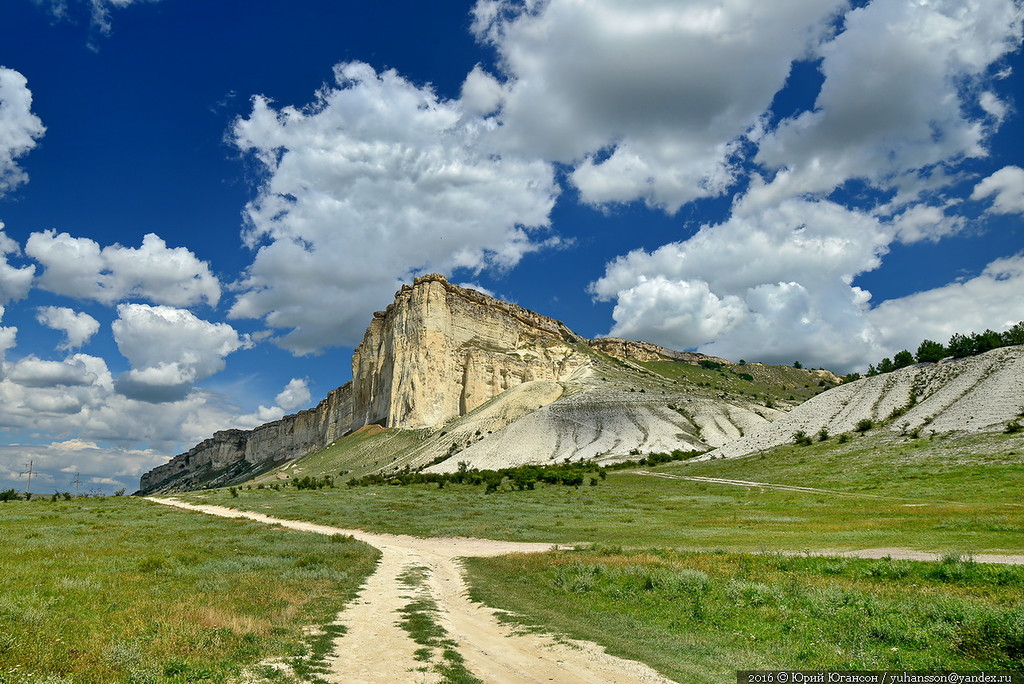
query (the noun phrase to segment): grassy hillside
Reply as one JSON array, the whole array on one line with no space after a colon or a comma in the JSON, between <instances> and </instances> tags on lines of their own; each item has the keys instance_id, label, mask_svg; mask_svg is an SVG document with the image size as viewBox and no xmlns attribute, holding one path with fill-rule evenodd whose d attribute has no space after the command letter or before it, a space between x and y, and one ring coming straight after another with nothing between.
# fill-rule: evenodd
<instances>
[{"instance_id":1,"label":"grassy hillside","mask_svg":"<svg viewBox=\"0 0 1024 684\"><path fill-rule=\"evenodd\" d=\"M251 522L220 519L176 511L137 498L113 497L54 502L42 499L0 503L0 568L0 683L226 682L237 678L243 670L274 672L256 665L273 657L311 674L327 644L310 634L308 627L329 624L371 571L379 553L351 539L277 530Z\"/></svg>"},{"instance_id":2,"label":"grassy hillside","mask_svg":"<svg viewBox=\"0 0 1024 684\"><path fill-rule=\"evenodd\" d=\"M717 366L711 363L695 365L674 361L653 361L639 364L658 375L671 380L689 392L699 393L703 387L705 391L742 396L776 405L784 406L799 403L837 384L835 376L827 372L756 363Z\"/></svg>"}]
</instances>

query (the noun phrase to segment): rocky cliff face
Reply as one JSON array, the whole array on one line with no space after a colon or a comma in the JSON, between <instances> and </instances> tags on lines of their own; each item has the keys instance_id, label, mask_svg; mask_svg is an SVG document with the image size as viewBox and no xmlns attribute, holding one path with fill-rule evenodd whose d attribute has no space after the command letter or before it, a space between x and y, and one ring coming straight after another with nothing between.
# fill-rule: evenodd
<instances>
[{"instance_id":1,"label":"rocky cliff face","mask_svg":"<svg viewBox=\"0 0 1024 684\"><path fill-rule=\"evenodd\" d=\"M469 412L512 387L531 381L561 381L589 362L590 358L581 348L585 341L558 321L447 282L443 276L433 274L416 279L412 285L403 286L387 310L376 313L352 359L352 382L333 391L316 407L248 431L224 430L141 477L141 493L177 490L230 483L259 470L324 447L345 434L365 425L411 428L432 427Z\"/></svg>"},{"instance_id":2,"label":"rocky cliff face","mask_svg":"<svg viewBox=\"0 0 1024 684\"><path fill-rule=\"evenodd\" d=\"M227 430L217 432L210 438L143 475L140 482L140 492L177 491L229 483L271 465L303 456L311 451L322 448L347 432L352 422L351 382L332 391L316 407L249 430Z\"/></svg>"},{"instance_id":3,"label":"rocky cliff face","mask_svg":"<svg viewBox=\"0 0 1024 684\"><path fill-rule=\"evenodd\" d=\"M434 274L415 279L413 286L404 286L386 311L377 313L353 357L354 427L374 423L387 427L430 427L464 414L514 386L534 380L560 381L589 360L577 347L583 340L559 322L527 310L448 283L444 277Z\"/></svg>"}]
</instances>

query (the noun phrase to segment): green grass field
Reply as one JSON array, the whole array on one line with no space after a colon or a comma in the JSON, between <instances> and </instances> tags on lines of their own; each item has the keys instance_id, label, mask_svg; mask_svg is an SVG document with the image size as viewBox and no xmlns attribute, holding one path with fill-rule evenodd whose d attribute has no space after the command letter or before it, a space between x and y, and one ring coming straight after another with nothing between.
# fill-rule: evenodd
<instances>
[{"instance_id":1,"label":"green grass field","mask_svg":"<svg viewBox=\"0 0 1024 684\"><path fill-rule=\"evenodd\" d=\"M54 502L44 499L0 503L0 682L7 683L226 682L265 659L276 658L312 675L317 670L316 654L324 648L305 628L330 623L373 568L378 552L351 539L285 531L250 522L221 519L173 510L136 498L110 497Z\"/></svg>"},{"instance_id":2,"label":"green grass field","mask_svg":"<svg viewBox=\"0 0 1024 684\"><path fill-rule=\"evenodd\" d=\"M1024 554L1024 437L999 434L909 440L881 432L786 447L740 459L678 462L646 469L672 478L711 477L820 488L830 493L738 486L613 471L595 487L537 486L536 490L484 493L483 486L391 486L299 492L289 488L242 490L237 498L220 491L194 493L185 498L246 508L285 517L314 519L339 526L430 536L464 535L527 541L588 542L597 546L533 556L469 559L465 562L475 598L510 612L523 624L599 643L617 655L645 662L680 682L733 682L736 669L977 669L1024 668L1024 567L975 564L972 553ZM790 556L805 550L878 548L899 547L946 554L943 563Z\"/></svg>"},{"instance_id":3,"label":"green grass field","mask_svg":"<svg viewBox=\"0 0 1024 684\"><path fill-rule=\"evenodd\" d=\"M1024 568L973 563L970 553L1024 553L1024 435L997 434L909 440L877 431L840 442L836 438L733 460L683 461L650 468L660 478L628 471L612 472L595 486L572 487L538 484L535 490L513 491L509 485L487 496L482 485L343 487L301 491L287 485L193 492L180 498L350 528L428 536L464 535L510 540L585 543L579 550L466 561L474 597L514 613L523 624L600 643L618 655L644 661L677 681L732 681L736 669L1023 668L1024 659ZM327 642L304 634L302 626L328 623L371 569L376 554L361 544L162 508L138 499L113 497L62 502L41 501L0 503L0 565L0 682L96 682L228 681L266 658L284 658L311 679ZM803 557L802 550L877 548L900 547L948 554L944 563ZM688 477L712 477L821 488L831 492L795 491L694 481ZM428 646L446 654L449 644L432 637L429 604L405 616L409 629L420 620Z\"/></svg>"},{"instance_id":4,"label":"green grass field","mask_svg":"<svg viewBox=\"0 0 1024 684\"><path fill-rule=\"evenodd\" d=\"M861 560L722 553L690 553L667 550L628 551L609 547L529 556L466 559L475 599L517 614L517 622L600 643L613 654L643 661L678 682L733 682L739 669L868 670L1023 669L1024 661L1024 567L987 565L950 559L940 563L882 560Z\"/></svg>"}]
</instances>

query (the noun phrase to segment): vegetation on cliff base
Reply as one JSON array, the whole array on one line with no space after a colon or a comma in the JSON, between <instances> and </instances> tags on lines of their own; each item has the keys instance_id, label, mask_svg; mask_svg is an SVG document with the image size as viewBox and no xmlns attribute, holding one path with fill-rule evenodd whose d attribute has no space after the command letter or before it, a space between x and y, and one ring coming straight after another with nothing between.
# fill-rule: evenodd
<instances>
[{"instance_id":1,"label":"vegetation on cliff base","mask_svg":"<svg viewBox=\"0 0 1024 684\"><path fill-rule=\"evenodd\" d=\"M504 489L515 490L534 490L537 483L577 487L585 485L595 486L607 477L608 470L620 470L642 466L650 466L693 458L704 452L675 450L670 453L652 453L639 459L624 461L609 465L599 465L591 461L580 461L549 465L525 465L495 470L470 468L468 462L460 462L455 473L430 473L414 471L407 467L403 471L393 474L376 473L358 478L351 478L346 483L349 488L379 485L394 485L435 484L442 489L448 484L477 486L485 484L485 493L490 494ZM307 476L292 482L298 488L321 488L334 485L331 478L316 479Z\"/></svg>"}]
</instances>

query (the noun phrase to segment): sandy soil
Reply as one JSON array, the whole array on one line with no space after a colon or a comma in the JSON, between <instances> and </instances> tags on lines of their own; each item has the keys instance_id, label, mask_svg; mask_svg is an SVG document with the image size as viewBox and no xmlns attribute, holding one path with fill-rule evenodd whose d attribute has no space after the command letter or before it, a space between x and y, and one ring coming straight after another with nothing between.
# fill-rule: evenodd
<instances>
[{"instance_id":1,"label":"sandy soil","mask_svg":"<svg viewBox=\"0 0 1024 684\"><path fill-rule=\"evenodd\" d=\"M632 684L672 684L669 680L644 664L608 655L601 647L587 642L556 640L547 635L519 633L498 621L497 611L470 600L459 558L547 551L554 547L549 544L507 542L465 538L419 538L401 535L375 534L277 518L217 506L193 505L175 499L147 497L150 501L218 516L240 517L308 532L350 535L379 549L383 557L353 603L336 618L347 630L334 644L331 681L348 683L439 682L437 674L423 671L426 664L413 656L419 647L398 624L398 611L410 602L413 593L398 578L408 568L419 567L428 568L426 586L439 611L436 618L465 660L466 668L483 681L514 684L534 682Z\"/></svg>"}]
</instances>

